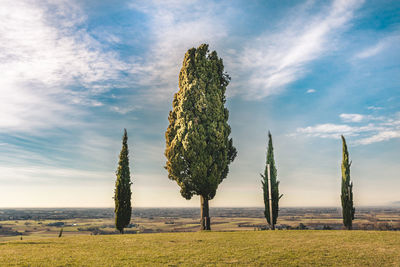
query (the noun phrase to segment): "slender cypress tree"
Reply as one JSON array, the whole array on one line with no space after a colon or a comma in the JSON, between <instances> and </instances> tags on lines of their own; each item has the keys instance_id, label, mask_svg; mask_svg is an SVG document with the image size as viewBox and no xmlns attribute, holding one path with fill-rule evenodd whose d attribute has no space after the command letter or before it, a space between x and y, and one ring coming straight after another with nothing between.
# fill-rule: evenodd
<instances>
[{"instance_id":1,"label":"slender cypress tree","mask_svg":"<svg viewBox=\"0 0 400 267\"><path fill-rule=\"evenodd\" d=\"M341 168L342 173L341 190L341 199L342 209L343 221L344 225L348 230L352 230L352 220L354 220L355 209L353 206L353 191L352 193L353 184L350 179L350 168L352 161L349 162L349 156L346 141L342 134L343 152L343 158Z\"/></svg>"},{"instance_id":2,"label":"slender cypress tree","mask_svg":"<svg viewBox=\"0 0 400 267\"><path fill-rule=\"evenodd\" d=\"M268 169L266 164L265 169L264 174L260 174L262 178L262 184L264 200L265 210L264 214L268 222L273 230L275 229L275 225L277 221L279 209L279 200L284 195L279 195L279 183L280 183L277 179L277 171L274 158L274 153L273 149L272 136L270 132L268 132L269 142L268 141L267 158L266 163L270 165L270 170L272 203L272 216L273 221L271 223L270 214L269 199L268 176Z\"/></svg>"},{"instance_id":3,"label":"slender cypress tree","mask_svg":"<svg viewBox=\"0 0 400 267\"><path fill-rule=\"evenodd\" d=\"M126 129L124 129L123 141L122 142L122 147L119 158L118 168L116 172L117 180L116 178L114 201L115 199L115 223L116 227L122 234L125 227L129 225L131 217L131 184L129 164L129 158L128 143L127 145L128 138Z\"/></svg>"},{"instance_id":4,"label":"slender cypress tree","mask_svg":"<svg viewBox=\"0 0 400 267\"><path fill-rule=\"evenodd\" d=\"M173 108L169 115L169 125L166 132L166 146L165 155L167 159L166 166L169 179L176 181L180 188L181 195L187 199L191 199L193 195L200 195L201 207L201 230L210 230L209 201L214 198L218 186L226 177L229 170L228 165L235 159L236 151L229 136L231 131L228 121L229 112L225 106L226 99L225 92L230 79L224 71L223 61L217 55L215 51L209 53L208 44L203 44L196 48L191 48L186 52L179 76L179 91L174 95Z\"/></svg>"}]
</instances>

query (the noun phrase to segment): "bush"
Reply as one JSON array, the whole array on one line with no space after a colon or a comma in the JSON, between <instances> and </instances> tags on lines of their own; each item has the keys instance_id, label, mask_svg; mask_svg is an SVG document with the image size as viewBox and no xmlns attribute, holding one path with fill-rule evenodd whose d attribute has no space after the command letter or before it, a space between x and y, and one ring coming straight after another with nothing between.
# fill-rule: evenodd
<instances>
[{"instance_id":1,"label":"bush","mask_svg":"<svg viewBox=\"0 0 400 267\"><path fill-rule=\"evenodd\" d=\"M302 223L300 223L296 228L296 229L301 230L307 230L308 228Z\"/></svg>"}]
</instances>

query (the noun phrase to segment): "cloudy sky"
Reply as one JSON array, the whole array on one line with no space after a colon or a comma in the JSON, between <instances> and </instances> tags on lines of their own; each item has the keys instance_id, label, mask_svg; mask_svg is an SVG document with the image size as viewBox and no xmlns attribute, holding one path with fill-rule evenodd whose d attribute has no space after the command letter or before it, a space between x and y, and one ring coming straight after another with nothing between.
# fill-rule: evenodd
<instances>
[{"instance_id":1,"label":"cloudy sky","mask_svg":"<svg viewBox=\"0 0 400 267\"><path fill-rule=\"evenodd\" d=\"M348 0L320 1L117 1L82 1L0 0L0 207L112 207L115 175L123 128L128 129L133 188L133 207L199 206L199 198L195 197L190 201L183 199L175 182L168 180L163 152L165 147L164 134L168 124L167 118L177 86L178 76L184 54L190 48L206 43L223 58L226 70L232 78L227 90L232 136L239 153L227 178L220 186L211 206L263 206L263 199L259 173L264 171L268 129L272 132L283 206L340 206L341 133L348 139L356 206L377 205L390 205L400 200L400 2Z\"/></svg>"}]
</instances>

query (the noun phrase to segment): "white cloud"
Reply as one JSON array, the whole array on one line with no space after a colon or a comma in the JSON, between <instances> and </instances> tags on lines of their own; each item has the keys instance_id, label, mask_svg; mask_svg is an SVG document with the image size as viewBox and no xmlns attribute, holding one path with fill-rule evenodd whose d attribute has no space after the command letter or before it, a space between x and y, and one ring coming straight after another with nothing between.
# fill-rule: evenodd
<instances>
[{"instance_id":1,"label":"white cloud","mask_svg":"<svg viewBox=\"0 0 400 267\"><path fill-rule=\"evenodd\" d=\"M397 128L397 130L385 130L377 133L369 137L363 138L358 141L359 144L361 144L365 145L374 143L379 142L385 141L396 138L400 138L400 128Z\"/></svg>"},{"instance_id":2,"label":"white cloud","mask_svg":"<svg viewBox=\"0 0 400 267\"><path fill-rule=\"evenodd\" d=\"M104 172L84 170L64 168L56 168L49 166L43 167L45 166L26 166L20 167L10 166L6 167L2 166L0 170L1 175L0 180L6 183L14 182L21 183L21 182L28 183L32 182L36 183L39 182L54 183L62 181L86 181L104 181L114 176L112 171L110 172Z\"/></svg>"},{"instance_id":3,"label":"white cloud","mask_svg":"<svg viewBox=\"0 0 400 267\"><path fill-rule=\"evenodd\" d=\"M305 92L309 94L311 93L315 93L317 91L314 89L309 89Z\"/></svg>"},{"instance_id":4,"label":"white cloud","mask_svg":"<svg viewBox=\"0 0 400 267\"><path fill-rule=\"evenodd\" d=\"M352 127L347 125L335 124L328 123L326 124L319 124L314 126L310 126L303 128L299 128L295 131L299 134L305 134L308 136L327 138L340 138L340 135L344 134L345 135L354 135L357 131L356 127Z\"/></svg>"},{"instance_id":5,"label":"white cloud","mask_svg":"<svg viewBox=\"0 0 400 267\"><path fill-rule=\"evenodd\" d=\"M341 30L345 28L349 22L353 17L353 13L360 5L362 1L355 1L336 0L332 4L317 15L311 15L307 13L308 6L313 7L308 1L305 8L296 7L296 11L286 17L283 29L280 29L276 32L269 31L264 33L256 39L249 40L240 56L238 64L238 72L243 73L250 76L245 87L241 84L236 84L236 92L247 95L250 99L260 99L269 95L279 93L286 86L303 76L307 71L307 64L335 48L334 42ZM240 92L241 88L247 89L246 92ZM293 23L287 23L288 16Z\"/></svg>"},{"instance_id":6,"label":"white cloud","mask_svg":"<svg viewBox=\"0 0 400 267\"><path fill-rule=\"evenodd\" d=\"M375 45L371 47L369 47L355 55L356 58L362 59L374 56L381 52L385 47L387 45L383 42L380 42Z\"/></svg>"},{"instance_id":7,"label":"white cloud","mask_svg":"<svg viewBox=\"0 0 400 267\"><path fill-rule=\"evenodd\" d=\"M365 118L365 116L360 114L340 114L340 118L345 122L360 122L364 120Z\"/></svg>"},{"instance_id":8,"label":"white cloud","mask_svg":"<svg viewBox=\"0 0 400 267\"><path fill-rule=\"evenodd\" d=\"M384 121L388 118L386 118L382 116L364 115L362 114L353 114L343 113L339 115L342 121L350 123L352 122L357 123L364 121ZM377 110L376 108L375 110Z\"/></svg>"},{"instance_id":9,"label":"white cloud","mask_svg":"<svg viewBox=\"0 0 400 267\"><path fill-rule=\"evenodd\" d=\"M400 114L399 113L391 117L373 117L368 115L354 114L342 114L339 116L347 122L366 122L369 123L361 126L353 126L345 124L333 124L329 123L325 124L320 124L296 129L296 133L294 135L302 134L310 137L331 138L338 138L342 135L347 136L352 136L355 144L364 145L385 141L397 138L400 138ZM379 121L372 123L370 121ZM360 115L358 116L351 116L353 115Z\"/></svg>"},{"instance_id":10,"label":"white cloud","mask_svg":"<svg viewBox=\"0 0 400 267\"><path fill-rule=\"evenodd\" d=\"M193 0L195 1L151 1L135 2L131 4L132 8L144 13L149 17L149 30L151 42L149 50L142 59L134 59L142 63L135 64L131 72L137 76L139 84L146 87L145 98L154 101L160 101L168 98L172 99L172 94L177 91L178 85L178 76L183 58L186 51L190 48L199 45L203 43L207 43L211 45L210 49L215 49L216 44L221 40L227 36L227 28L225 24L222 20L223 12L227 12L228 8L221 8L222 4Z\"/></svg>"},{"instance_id":11,"label":"white cloud","mask_svg":"<svg viewBox=\"0 0 400 267\"><path fill-rule=\"evenodd\" d=\"M104 52L100 44L88 34L82 25L86 18L79 6L72 1L43 2L21 1L1 1L3 7L0 11L0 37L2 41L0 45L0 88L1 92L0 103L0 132L9 131L28 131L56 126L71 125L77 123L72 118L83 115L78 106L99 106L103 103L90 98L95 95L107 91L110 87L107 83L118 78L121 71L130 67L119 60L116 54L109 52ZM75 85L80 90L72 90Z\"/></svg>"},{"instance_id":12,"label":"white cloud","mask_svg":"<svg viewBox=\"0 0 400 267\"><path fill-rule=\"evenodd\" d=\"M390 35L383 38L375 44L366 48L363 50L357 53L354 57L356 59L364 59L376 56L377 55L384 52L384 51L389 49L389 48L394 46L398 46L398 45L400 41L400 36L399 31L395 32Z\"/></svg>"},{"instance_id":13,"label":"white cloud","mask_svg":"<svg viewBox=\"0 0 400 267\"><path fill-rule=\"evenodd\" d=\"M119 113L120 114L127 114L137 109L137 107L136 106L122 107L116 106L112 106L110 109L115 112Z\"/></svg>"},{"instance_id":14,"label":"white cloud","mask_svg":"<svg viewBox=\"0 0 400 267\"><path fill-rule=\"evenodd\" d=\"M380 110L384 108L380 107L374 106L370 106L366 108L369 110Z\"/></svg>"},{"instance_id":15,"label":"white cloud","mask_svg":"<svg viewBox=\"0 0 400 267\"><path fill-rule=\"evenodd\" d=\"M131 72L135 75L137 81L146 91L142 92L143 98L158 102L171 98L173 93L177 91L178 75L184 54L189 48L204 43L209 43L212 49L216 49L223 58L228 72L234 77L227 93L229 96L239 94L254 99L259 99L274 93L278 93L287 85L303 76L307 72L306 65L316 59L335 48L334 41L342 30L346 28L353 16L353 12L360 6L363 0L354 0L350 1L336 0L329 6L324 7L318 15L310 14L314 6L308 2L302 8L296 7L288 16L293 22L288 24L286 18L280 30L273 32L269 31L245 41L244 48L218 49L228 35L230 25L226 24L224 18L229 11L229 6L221 3L203 2L196 0L186 2L171 0L172 1L161 1L133 2L130 7L144 13L149 20L149 28L151 44L148 51L143 58L135 58Z\"/></svg>"}]
</instances>

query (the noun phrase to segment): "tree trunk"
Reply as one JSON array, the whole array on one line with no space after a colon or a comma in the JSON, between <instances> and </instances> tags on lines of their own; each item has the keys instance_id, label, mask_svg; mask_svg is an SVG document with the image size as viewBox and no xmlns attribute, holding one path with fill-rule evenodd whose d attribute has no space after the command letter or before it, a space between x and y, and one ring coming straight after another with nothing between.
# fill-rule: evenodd
<instances>
[{"instance_id":1,"label":"tree trunk","mask_svg":"<svg viewBox=\"0 0 400 267\"><path fill-rule=\"evenodd\" d=\"M200 196L201 204L201 230L211 230L210 224L209 209L208 199L203 197L204 196Z\"/></svg>"}]
</instances>

